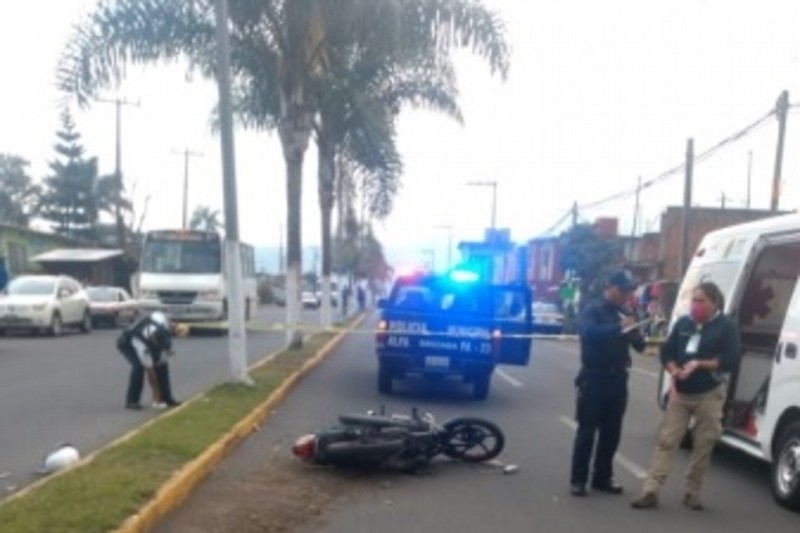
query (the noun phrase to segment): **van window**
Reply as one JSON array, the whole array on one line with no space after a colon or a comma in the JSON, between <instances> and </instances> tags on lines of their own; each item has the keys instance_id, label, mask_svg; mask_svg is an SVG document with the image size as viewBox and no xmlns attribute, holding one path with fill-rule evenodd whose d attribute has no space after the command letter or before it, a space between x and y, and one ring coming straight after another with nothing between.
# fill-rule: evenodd
<instances>
[{"instance_id":1,"label":"van window","mask_svg":"<svg viewBox=\"0 0 800 533\"><path fill-rule=\"evenodd\" d=\"M673 319L688 314L693 290L704 281L712 281L718 285L724 295L728 295L732 293L738 277L741 263L729 261L720 261L696 265L692 266L685 275L673 309ZM726 307L730 303L726 301Z\"/></svg>"}]
</instances>

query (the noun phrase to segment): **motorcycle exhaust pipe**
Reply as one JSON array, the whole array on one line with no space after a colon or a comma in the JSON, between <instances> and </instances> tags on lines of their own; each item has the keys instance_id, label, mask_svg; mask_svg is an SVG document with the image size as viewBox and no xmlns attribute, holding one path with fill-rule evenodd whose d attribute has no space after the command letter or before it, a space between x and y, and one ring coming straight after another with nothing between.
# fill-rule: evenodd
<instances>
[{"instance_id":1,"label":"motorcycle exhaust pipe","mask_svg":"<svg viewBox=\"0 0 800 533\"><path fill-rule=\"evenodd\" d=\"M402 440L371 442L349 441L342 441L330 443L319 450L328 458L332 460L342 459L365 458L376 457L398 453L404 449L404 443Z\"/></svg>"}]
</instances>

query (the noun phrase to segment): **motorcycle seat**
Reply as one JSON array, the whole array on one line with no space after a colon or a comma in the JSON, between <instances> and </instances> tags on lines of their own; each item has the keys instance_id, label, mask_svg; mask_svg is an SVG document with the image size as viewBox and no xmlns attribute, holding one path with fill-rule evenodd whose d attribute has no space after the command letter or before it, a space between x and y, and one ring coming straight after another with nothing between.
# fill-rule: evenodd
<instances>
[{"instance_id":1,"label":"motorcycle seat","mask_svg":"<svg viewBox=\"0 0 800 533\"><path fill-rule=\"evenodd\" d=\"M371 415L351 413L352 414L344 414L339 416L339 420L342 424L352 426L365 426L379 428L399 427L404 428L417 428L425 423L411 419L403 419L380 415Z\"/></svg>"}]
</instances>

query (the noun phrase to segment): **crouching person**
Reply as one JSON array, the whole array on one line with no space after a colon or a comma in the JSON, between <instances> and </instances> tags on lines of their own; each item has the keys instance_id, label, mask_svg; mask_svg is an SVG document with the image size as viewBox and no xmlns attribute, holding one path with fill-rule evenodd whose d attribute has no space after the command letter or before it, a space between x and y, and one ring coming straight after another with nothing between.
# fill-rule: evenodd
<instances>
[{"instance_id":1,"label":"crouching person","mask_svg":"<svg viewBox=\"0 0 800 533\"><path fill-rule=\"evenodd\" d=\"M169 372L168 357L172 355L172 338L173 332L168 319L164 313L157 311L140 319L123 331L117 341L117 348L131 366L125 404L126 409L138 410L142 408L140 401L146 375L153 391L153 408L162 408L181 404L173 397ZM181 330L177 334L184 334Z\"/></svg>"}]
</instances>

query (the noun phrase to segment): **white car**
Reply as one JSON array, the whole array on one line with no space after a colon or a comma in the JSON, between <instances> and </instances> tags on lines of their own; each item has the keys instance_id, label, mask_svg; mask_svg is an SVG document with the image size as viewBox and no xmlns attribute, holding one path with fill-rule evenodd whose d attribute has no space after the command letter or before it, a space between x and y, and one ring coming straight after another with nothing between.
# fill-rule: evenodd
<instances>
[{"instance_id":1,"label":"white car","mask_svg":"<svg viewBox=\"0 0 800 533\"><path fill-rule=\"evenodd\" d=\"M563 332L564 320L564 316L561 312L556 304L542 301L537 301L532 304L532 310L533 330L538 333L551 334L560 334Z\"/></svg>"},{"instance_id":2,"label":"white car","mask_svg":"<svg viewBox=\"0 0 800 533\"><path fill-rule=\"evenodd\" d=\"M76 280L66 275L31 275L17 277L10 282L0 297L0 334L11 329L40 331L55 336L61 335L65 326L78 326L82 332L91 332L92 326L88 295Z\"/></svg>"},{"instance_id":3,"label":"white car","mask_svg":"<svg viewBox=\"0 0 800 533\"><path fill-rule=\"evenodd\" d=\"M320 305L320 301L314 293L310 291L304 291L301 296L301 300L303 308L317 309Z\"/></svg>"}]
</instances>

